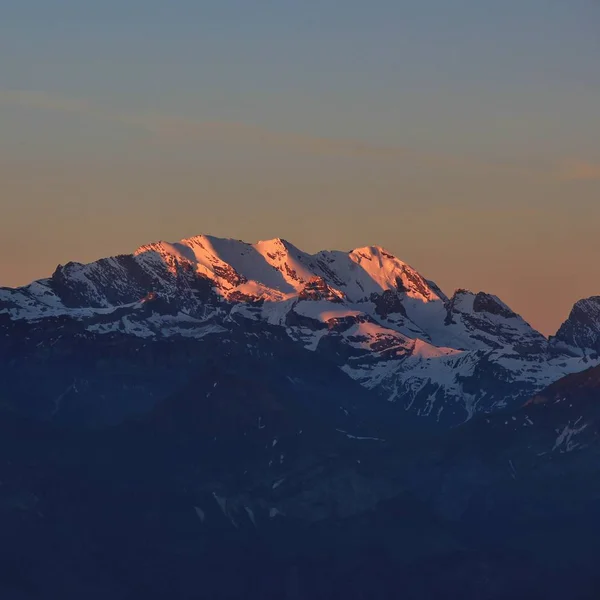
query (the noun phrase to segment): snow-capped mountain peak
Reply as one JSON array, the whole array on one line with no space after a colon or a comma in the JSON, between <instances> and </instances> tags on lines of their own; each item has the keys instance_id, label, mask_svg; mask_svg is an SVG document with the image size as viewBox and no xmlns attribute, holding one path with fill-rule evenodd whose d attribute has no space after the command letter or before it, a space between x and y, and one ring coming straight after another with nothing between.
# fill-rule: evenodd
<instances>
[{"instance_id":1,"label":"snow-capped mountain peak","mask_svg":"<svg viewBox=\"0 0 600 600\"><path fill-rule=\"evenodd\" d=\"M433 283L423 278L417 271L379 246L369 246L355 249L349 252L331 251L322 251L312 255L302 251L289 242L280 238L250 244L239 240L200 235L175 243L159 242L143 246L134 252L134 256L142 260L149 254L159 257L173 271L177 269L177 264L186 263L192 266L196 272L209 278L215 282L220 293L226 298L233 294L241 294L267 300L280 300L300 294L308 282L317 277L322 278L328 285L352 302L368 301L373 294L393 291L422 302L445 301L446 297Z\"/></svg>"}]
</instances>

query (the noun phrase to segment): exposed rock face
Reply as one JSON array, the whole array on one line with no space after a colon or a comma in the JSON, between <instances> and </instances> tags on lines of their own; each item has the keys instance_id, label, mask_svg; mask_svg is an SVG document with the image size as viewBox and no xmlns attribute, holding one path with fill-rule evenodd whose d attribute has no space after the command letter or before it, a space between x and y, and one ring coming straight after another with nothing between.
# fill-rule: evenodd
<instances>
[{"instance_id":1,"label":"exposed rock face","mask_svg":"<svg viewBox=\"0 0 600 600\"><path fill-rule=\"evenodd\" d=\"M500 349L512 346L522 346L531 347L533 352L544 352L547 345L547 340L507 306L498 298L492 295L481 292L475 294L467 290L457 290L447 305L446 326L451 330L459 326L465 330L465 340L470 338L474 344L484 344L495 349Z\"/></svg>"},{"instance_id":2,"label":"exposed rock face","mask_svg":"<svg viewBox=\"0 0 600 600\"><path fill-rule=\"evenodd\" d=\"M518 315L511 310L492 295L481 292L476 294L473 304L473 308L474 312L479 313L484 312L493 315L497 315L507 319L518 318Z\"/></svg>"},{"instance_id":3,"label":"exposed rock face","mask_svg":"<svg viewBox=\"0 0 600 600\"><path fill-rule=\"evenodd\" d=\"M305 286L300 292L298 296L300 300L321 300L335 303L339 303L343 301L340 293L335 291L328 285L323 277L316 276L310 279Z\"/></svg>"},{"instance_id":4,"label":"exposed rock face","mask_svg":"<svg viewBox=\"0 0 600 600\"><path fill-rule=\"evenodd\" d=\"M375 310L378 315L386 319L390 315L398 314L404 317L408 316L401 299L400 295L392 290L386 290L379 294L372 294L371 300L375 306Z\"/></svg>"},{"instance_id":5,"label":"exposed rock face","mask_svg":"<svg viewBox=\"0 0 600 600\"><path fill-rule=\"evenodd\" d=\"M600 351L600 296L595 296L579 301L575 304L568 318L561 326L555 337L551 339L554 346L561 349L570 348L574 353L585 355L597 355Z\"/></svg>"}]
</instances>

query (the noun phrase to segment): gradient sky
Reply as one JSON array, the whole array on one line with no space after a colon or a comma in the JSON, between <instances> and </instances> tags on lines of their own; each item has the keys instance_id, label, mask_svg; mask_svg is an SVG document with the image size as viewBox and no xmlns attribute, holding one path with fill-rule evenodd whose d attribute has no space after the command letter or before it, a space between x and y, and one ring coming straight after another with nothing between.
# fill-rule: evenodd
<instances>
[{"instance_id":1,"label":"gradient sky","mask_svg":"<svg viewBox=\"0 0 600 600\"><path fill-rule=\"evenodd\" d=\"M0 0L0 285L19 285L51 273L57 264L131 251L143 243L207 233L253 241L283 236L307 251L381 244L451 293L457 286L496 293L544 333L553 332L577 298L600 293L600 4L595 0L422 0L411 2L399 0L102 0Z\"/></svg>"}]
</instances>

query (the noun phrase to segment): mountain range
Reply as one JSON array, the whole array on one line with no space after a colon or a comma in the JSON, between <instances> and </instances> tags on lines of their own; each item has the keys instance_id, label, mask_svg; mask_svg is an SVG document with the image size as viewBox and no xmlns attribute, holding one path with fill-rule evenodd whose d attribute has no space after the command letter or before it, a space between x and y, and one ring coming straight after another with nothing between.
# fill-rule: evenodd
<instances>
[{"instance_id":1,"label":"mountain range","mask_svg":"<svg viewBox=\"0 0 600 600\"><path fill-rule=\"evenodd\" d=\"M0 288L0 597L7 600L94 599L194 600L420 599L501 600L507 598L593 600L600 589L596 560L600 547L600 404L600 297L579 301L554 337L546 339L493 294L458 290L451 295L379 246L309 255L280 239L254 244L202 236L172 244L154 243L127 255L58 267L52 276L18 289Z\"/></svg>"},{"instance_id":2,"label":"mountain range","mask_svg":"<svg viewBox=\"0 0 600 600\"><path fill-rule=\"evenodd\" d=\"M414 415L423 427L458 425L478 414L516 406L561 377L597 364L600 345L600 296L578 302L555 336L547 339L494 295L458 289L449 297L433 282L379 246L369 246L348 252L330 251L307 254L283 239L251 243L202 235L175 243L159 242L140 247L132 254L102 259L89 264L71 263L59 266L52 276L18 289L0 288L0 326L9 342L12 366L5 378L29 397L20 408L58 416L61 395L74 396L83 387L92 395L105 385L106 373L99 375L97 363L78 372L76 364L85 358L85 351L74 363L71 378L37 391L30 378L33 363L43 371L64 346L83 345L118 345L123 352L146 345L199 347L198 355L215 345L230 344L234 338L252 336L251 345L268 349L270 336L283 336L295 345L331 363L375 395ZM125 389L128 401L115 400L114 410L103 409L113 420L128 416L135 406L175 390L166 379L158 384L139 369L140 380L133 374L109 395L119 399ZM184 363L171 366L176 377L187 378ZM27 374L19 369L19 356L27 356ZM17 343L13 331L22 332Z\"/></svg>"}]
</instances>

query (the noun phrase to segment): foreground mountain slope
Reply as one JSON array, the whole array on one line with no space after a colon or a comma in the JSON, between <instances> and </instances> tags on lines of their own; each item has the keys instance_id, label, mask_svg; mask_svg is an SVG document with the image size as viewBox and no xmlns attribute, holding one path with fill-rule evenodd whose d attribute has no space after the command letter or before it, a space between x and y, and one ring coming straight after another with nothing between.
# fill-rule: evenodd
<instances>
[{"instance_id":1,"label":"foreground mountain slope","mask_svg":"<svg viewBox=\"0 0 600 600\"><path fill-rule=\"evenodd\" d=\"M207 236L199 236L175 243L160 242L141 247L133 254L104 259L86 265L75 263L59 266L51 277L18 289L0 289L0 317L5 335L1 343L9 354L14 344L20 349L15 360L30 358L37 364L48 354L58 359L54 344L65 347L88 339L87 348L114 338L137 349L141 340L149 343L190 340L183 346L228 343L252 332L252 339L245 342L267 348L272 335L285 336L292 342L332 364L382 398L396 403L400 409L442 426L457 425L476 414L518 404L563 375L584 369L598 359L551 344L498 298L490 294L459 290L449 299L438 286L380 247L370 246L348 252L322 251L311 256L281 238L252 244ZM145 389L144 382L134 377L129 384ZM128 389L121 387L110 392L115 397ZM77 385L79 376L74 373L68 385ZM181 369L181 378L191 377L191 373ZM15 389L23 396L22 385L17 381ZM124 363L114 368L130 370ZM17 369L9 381L19 377ZM152 397L164 397L159 390ZM55 370L64 371L56 361Z\"/></svg>"},{"instance_id":2,"label":"foreground mountain slope","mask_svg":"<svg viewBox=\"0 0 600 600\"><path fill-rule=\"evenodd\" d=\"M107 430L91 432L28 420L11 413L0 413L0 529L0 595L4 598L165 598L375 598L422 598L499 599L508 597L592 599L597 590L598 514L598 394L566 402L534 402L511 412L477 419L442 435L389 435L382 418L363 421L360 413L369 400L338 411L323 387L293 392L299 385L273 371L279 369L248 354L237 356L236 369L207 363L195 380L135 420ZM578 419L579 432L564 436L564 428Z\"/></svg>"}]
</instances>

